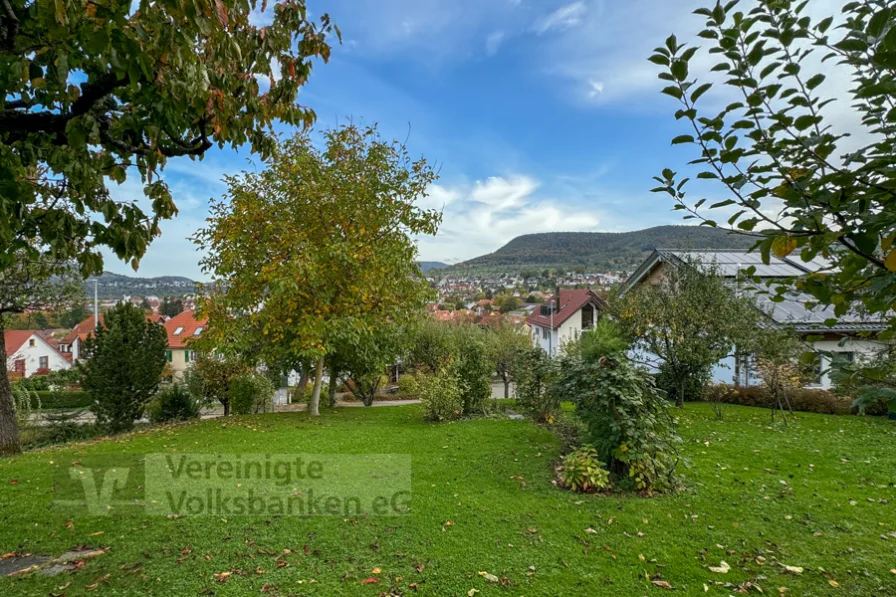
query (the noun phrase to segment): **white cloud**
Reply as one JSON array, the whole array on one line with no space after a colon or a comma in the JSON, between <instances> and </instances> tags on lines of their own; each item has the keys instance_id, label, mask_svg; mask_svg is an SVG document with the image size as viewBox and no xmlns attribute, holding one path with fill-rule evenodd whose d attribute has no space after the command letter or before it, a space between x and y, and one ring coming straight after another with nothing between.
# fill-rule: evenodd
<instances>
[{"instance_id":1,"label":"white cloud","mask_svg":"<svg viewBox=\"0 0 896 597\"><path fill-rule=\"evenodd\" d=\"M566 29L580 24L588 11L588 8L583 0L579 0L570 4L561 7L541 19L536 23L534 28L539 34L543 34L552 29Z\"/></svg>"},{"instance_id":2,"label":"white cloud","mask_svg":"<svg viewBox=\"0 0 896 597\"><path fill-rule=\"evenodd\" d=\"M604 85L602 81L593 81L589 81L589 86L590 88L588 93L590 98L596 98L604 92Z\"/></svg>"},{"instance_id":3,"label":"white cloud","mask_svg":"<svg viewBox=\"0 0 896 597\"><path fill-rule=\"evenodd\" d=\"M600 225L597 215L571 203L562 197L550 197L537 192L540 184L529 176L495 176L474 183L450 186L432 185L430 197L450 198L445 204L442 226L437 236L419 239L421 259L456 262L492 252L519 235L539 232L595 230Z\"/></svg>"},{"instance_id":4,"label":"white cloud","mask_svg":"<svg viewBox=\"0 0 896 597\"><path fill-rule=\"evenodd\" d=\"M487 36L485 47L487 55L491 56L497 53L505 37L505 33L502 31L496 31Z\"/></svg>"}]
</instances>

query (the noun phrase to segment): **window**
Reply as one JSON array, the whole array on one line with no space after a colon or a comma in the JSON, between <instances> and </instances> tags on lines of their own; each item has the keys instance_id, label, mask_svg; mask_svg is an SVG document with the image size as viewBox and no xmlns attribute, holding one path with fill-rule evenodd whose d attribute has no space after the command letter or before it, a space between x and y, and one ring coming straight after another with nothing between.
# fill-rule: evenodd
<instances>
[{"instance_id":1,"label":"window","mask_svg":"<svg viewBox=\"0 0 896 597\"><path fill-rule=\"evenodd\" d=\"M60 352L65 353L66 353L70 352L70 349L68 345L64 344L60 344Z\"/></svg>"},{"instance_id":2,"label":"window","mask_svg":"<svg viewBox=\"0 0 896 597\"><path fill-rule=\"evenodd\" d=\"M173 359L173 354L171 350L167 350L169 351L166 351L166 356L167 362L171 363Z\"/></svg>"},{"instance_id":3,"label":"window","mask_svg":"<svg viewBox=\"0 0 896 597\"><path fill-rule=\"evenodd\" d=\"M179 327L177 327L173 333L174 336L177 336L181 334L184 328L181 326Z\"/></svg>"},{"instance_id":4,"label":"window","mask_svg":"<svg viewBox=\"0 0 896 597\"><path fill-rule=\"evenodd\" d=\"M35 347L36 345L36 341L34 338L30 338L32 339L29 339L29 347Z\"/></svg>"},{"instance_id":5,"label":"window","mask_svg":"<svg viewBox=\"0 0 896 597\"><path fill-rule=\"evenodd\" d=\"M837 352L832 354L831 367L831 372L836 374L853 363L855 362L855 352Z\"/></svg>"},{"instance_id":6,"label":"window","mask_svg":"<svg viewBox=\"0 0 896 597\"><path fill-rule=\"evenodd\" d=\"M196 351L192 351L186 350L185 353L185 361L189 363L195 362L197 357L196 356Z\"/></svg>"},{"instance_id":7,"label":"window","mask_svg":"<svg viewBox=\"0 0 896 597\"><path fill-rule=\"evenodd\" d=\"M42 369L49 369L49 357L47 356L42 356L40 357L39 358L39 368Z\"/></svg>"},{"instance_id":8,"label":"window","mask_svg":"<svg viewBox=\"0 0 896 597\"><path fill-rule=\"evenodd\" d=\"M548 328L542 328L542 338L546 340L549 339L550 335L550 332Z\"/></svg>"},{"instance_id":9,"label":"window","mask_svg":"<svg viewBox=\"0 0 896 597\"><path fill-rule=\"evenodd\" d=\"M199 327L194 331L193 336L199 336L203 330L203 327Z\"/></svg>"}]
</instances>

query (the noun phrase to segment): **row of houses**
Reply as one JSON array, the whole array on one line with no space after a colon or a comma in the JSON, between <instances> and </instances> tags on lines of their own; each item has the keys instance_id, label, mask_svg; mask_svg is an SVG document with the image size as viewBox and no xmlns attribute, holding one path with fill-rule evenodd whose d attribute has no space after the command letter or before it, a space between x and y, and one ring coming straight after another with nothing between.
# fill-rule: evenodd
<instances>
[{"instance_id":1,"label":"row of houses","mask_svg":"<svg viewBox=\"0 0 896 597\"><path fill-rule=\"evenodd\" d=\"M807 264L798 259L771 257L768 264L763 263L759 254L736 250L710 250L696 251L656 249L625 282L621 289L623 293L639 285L660 283L670 268L697 266L709 269L724 278L734 292L749 293L768 316L772 325L789 328L801 335L817 354L819 375L811 386L827 389L833 384L829 374L833 362L854 362L880 351L885 345L875 339L877 333L887 328L886 321L852 313L837 318L837 324L829 327L825 322L834 318L833 307L811 306L813 299L806 294L794 291L786 294L783 302L773 302L768 295L740 282L746 271L752 268L761 282L797 278L828 269L831 264L819 258ZM593 326L607 304L591 290L560 290L538 310L526 318L533 344L552 355L558 354L562 346ZM756 380L750 378L750 367L740 366L730 357L717 365L713 373L714 381L751 386Z\"/></svg>"},{"instance_id":2,"label":"row of houses","mask_svg":"<svg viewBox=\"0 0 896 597\"><path fill-rule=\"evenodd\" d=\"M56 339L52 335L42 331L24 330L10 330L4 332L4 341L7 358L7 370L17 376L28 377L33 375L68 369L85 357L84 348L87 338L94 333L97 323L103 326L103 316L99 315L98 322L92 315L80 323L61 339ZM176 377L181 377L184 371L195 358L195 351L190 350L189 343L201 335L207 324L207 320L198 319L194 311L184 311L178 315L169 319L158 316L147 316L147 319L165 328L168 340L167 359L172 374Z\"/></svg>"}]
</instances>

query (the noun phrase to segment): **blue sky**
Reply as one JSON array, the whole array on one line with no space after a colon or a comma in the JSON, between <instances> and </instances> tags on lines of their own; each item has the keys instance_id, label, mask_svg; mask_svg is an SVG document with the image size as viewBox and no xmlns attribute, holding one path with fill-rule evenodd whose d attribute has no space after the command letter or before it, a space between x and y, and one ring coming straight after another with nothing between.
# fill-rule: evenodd
<instances>
[{"instance_id":1,"label":"blue sky","mask_svg":"<svg viewBox=\"0 0 896 597\"><path fill-rule=\"evenodd\" d=\"M520 234L551 231L625 231L682 221L667 197L650 193L652 178L667 166L675 168L695 157L691 148L670 147L669 139L685 131L673 117L677 103L660 93L656 66L646 61L652 50L674 31L681 39L693 39L703 21L690 11L709 2L689 0L569 1L513 0L307 0L312 15L327 11L343 32L343 45L335 47L329 64L318 63L299 99L318 113L317 129L338 126L351 118L358 122L377 123L384 137L407 139L411 154L424 156L439 169L440 177L424 204L444 208L443 227L435 238L419 239L420 259L454 262L491 252ZM172 160L164 174L174 193L181 215L162 226L163 233L143 258L138 276L183 275L202 280L198 251L186 238L204 223L209 197L222 195L221 175L246 169L249 152L214 150L201 162ZM139 183L131 181L112 192L122 199L139 193ZM129 267L109 255L105 269L133 275ZM813 0L834 6L834 0Z\"/></svg>"}]
</instances>

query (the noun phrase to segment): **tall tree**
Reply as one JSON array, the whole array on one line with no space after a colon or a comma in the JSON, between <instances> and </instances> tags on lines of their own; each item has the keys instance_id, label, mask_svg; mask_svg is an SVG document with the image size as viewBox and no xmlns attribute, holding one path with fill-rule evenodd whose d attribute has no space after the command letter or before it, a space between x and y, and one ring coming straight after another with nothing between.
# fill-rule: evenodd
<instances>
[{"instance_id":1,"label":"tall tree","mask_svg":"<svg viewBox=\"0 0 896 597\"><path fill-rule=\"evenodd\" d=\"M13 397L8 377L6 348L2 338L5 328L5 321L11 314L20 314L36 308L52 308L64 302L78 291L80 279L76 272L69 264L56 262L45 256L33 260L27 251L19 250L10 255L11 264L0 272L0 457L21 452L18 427L13 407Z\"/></svg>"},{"instance_id":2,"label":"tall tree","mask_svg":"<svg viewBox=\"0 0 896 597\"><path fill-rule=\"evenodd\" d=\"M720 184L728 196L705 207L706 198L694 201L685 191L691 172L681 175L669 169L664 170L655 191L669 193L680 210L712 227L720 225L713 218L725 218L728 228L757 236L757 246L767 264L772 253L781 258L797 251L804 262L820 257L831 262L821 273L798 280L795 284L823 304L834 305L835 320L858 306L889 321L889 329L881 338L893 338L896 326L891 310L896 296L896 212L892 203L896 188L893 145L896 140L896 11L891 0L845 1L839 14L815 20L805 12L817 3L788 0L758 0L740 11L738 2L717 3L694 12L706 19L700 42L714 58L712 70L723 74L725 89L717 95L737 97L720 112L705 112L709 105L700 101L714 86L693 77L690 66L698 57L698 47L681 43L672 35L649 59L665 69L658 76L669 84L662 92L682 103L675 116L686 123L688 131L672 140L672 144L693 144L698 152L696 177ZM847 125L842 118L833 124L826 106L835 100L852 107L855 118ZM826 81L833 74L851 76L852 88L840 89Z\"/></svg>"},{"instance_id":3,"label":"tall tree","mask_svg":"<svg viewBox=\"0 0 896 597\"><path fill-rule=\"evenodd\" d=\"M201 264L218 290L201 305L210 320L206 341L223 340L233 335L250 334L264 361L285 361L285 355L315 359L315 382L309 411L318 416L324 357L340 344L356 342L387 320L405 320L409 313L422 308L432 293L416 262L417 248L411 236L435 233L442 214L415 206L436 176L423 159L411 161L403 144L383 142L374 128L362 129L352 125L324 133L324 148L315 147L308 135L297 135L277 147L261 172L227 177L228 192L224 200L212 202L209 226L196 234L195 241L208 252Z\"/></svg>"},{"instance_id":4,"label":"tall tree","mask_svg":"<svg viewBox=\"0 0 896 597\"><path fill-rule=\"evenodd\" d=\"M312 58L329 59L328 35L334 30L325 14L318 25L308 21L304 0L277 2L268 12L272 23L259 28L249 18L260 8L264 11L266 0L101 0L88 2L4 0L0 3L0 204L0 271L12 266L12 255L19 251L79 261L84 274L102 273L101 247L109 247L117 257L136 265L153 238L159 234L159 221L173 217L177 210L168 188L159 175L169 158L181 156L200 157L214 145L249 146L267 157L273 147L272 127L276 119L291 125L310 125L315 114L295 104L298 92L310 75ZM115 201L107 189L107 178L120 184L129 176L139 176L151 210L146 213L137 201Z\"/></svg>"},{"instance_id":5,"label":"tall tree","mask_svg":"<svg viewBox=\"0 0 896 597\"><path fill-rule=\"evenodd\" d=\"M158 389L166 362L167 334L162 326L146 319L144 312L138 307L129 303L120 303L105 313L102 324L85 342L85 352L90 356L83 365L84 373L82 388L90 394L94 402L91 408L101 426L111 433L119 433L132 429L135 421L142 416L145 406Z\"/></svg>"},{"instance_id":6,"label":"tall tree","mask_svg":"<svg viewBox=\"0 0 896 597\"><path fill-rule=\"evenodd\" d=\"M638 360L655 366L659 372L657 383L680 407L686 399L700 399L704 385L710 380L713 366L733 353L734 347L748 344L756 330L761 313L752 300L736 295L716 273L713 265L691 260L677 267L668 267L660 283L638 285L610 303L623 337L634 345Z\"/></svg>"}]
</instances>

